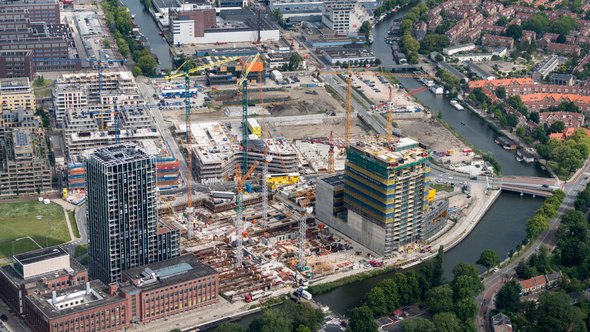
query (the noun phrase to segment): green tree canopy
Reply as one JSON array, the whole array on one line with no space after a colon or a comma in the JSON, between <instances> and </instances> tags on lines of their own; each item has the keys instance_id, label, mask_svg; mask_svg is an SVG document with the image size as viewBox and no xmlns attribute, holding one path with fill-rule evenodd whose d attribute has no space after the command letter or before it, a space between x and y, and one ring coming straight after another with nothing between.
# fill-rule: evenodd
<instances>
[{"instance_id":1,"label":"green tree canopy","mask_svg":"<svg viewBox=\"0 0 590 332\"><path fill-rule=\"evenodd\" d=\"M402 332L436 332L436 327L435 329L434 323L429 320L420 317L416 317L409 320L404 320L400 325Z\"/></svg>"},{"instance_id":2,"label":"green tree canopy","mask_svg":"<svg viewBox=\"0 0 590 332\"><path fill-rule=\"evenodd\" d=\"M490 268L499 264L500 260L499 256L498 255L495 251L491 250L485 250L480 254L480 258L479 258L476 263L483 266L489 271Z\"/></svg>"},{"instance_id":3,"label":"green tree canopy","mask_svg":"<svg viewBox=\"0 0 590 332\"><path fill-rule=\"evenodd\" d=\"M366 306L361 306L351 310L349 316L349 326L347 331L354 332L378 332L378 326L373 317L371 309Z\"/></svg>"},{"instance_id":4,"label":"green tree canopy","mask_svg":"<svg viewBox=\"0 0 590 332\"><path fill-rule=\"evenodd\" d=\"M497 309L503 312L510 313L514 313L518 311L520 307L520 297L521 287L519 283L513 280L506 284L499 290L494 302Z\"/></svg>"},{"instance_id":5,"label":"green tree canopy","mask_svg":"<svg viewBox=\"0 0 590 332\"><path fill-rule=\"evenodd\" d=\"M461 332L461 325L454 313L450 312L441 312L443 313L438 313L434 315L433 320L437 332Z\"/></svg>"},{"instance_id":6,"label":"green tree canopy","mask_svg":"<svg viewBox=\"0 0 590 332\"><path fill-rule=\"evenodd\" d=\"M453 309L453 291L450 285L444 285L436 287L429 290L426 295L426 302L432 310L432 311L436 313L452 311Z\"/></svg>"}]
</instances>

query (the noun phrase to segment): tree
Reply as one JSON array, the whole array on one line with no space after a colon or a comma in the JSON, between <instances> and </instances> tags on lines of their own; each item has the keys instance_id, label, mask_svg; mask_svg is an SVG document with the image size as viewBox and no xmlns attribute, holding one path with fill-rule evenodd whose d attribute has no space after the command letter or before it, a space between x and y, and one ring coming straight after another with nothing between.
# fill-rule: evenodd
<instances>
[{"instance_id":1,"label":"tree","mask_svg":"<svg viewBox=\"0 0 590 332\"><path fill-rule=\"evenodd\" d=\"M359 29L359 33L363 34L368 42L369 41L369 37L372 29L371 25L369 21L364 21L361 25Z\"/></svg>"},{"instance_id":2,"label":"tree","mask_svg":"<svg viewBox=\"0 0 590 332\"><path fill-rule=\"evenodd\" d=\"M503 16L501 16L499 20L496 23L496 25L501 26L505 26L509 23L509 19L507 17Z\"/></svg>"},{"instance_id":3,"label":"tree","mask_svg":"<svg viewBox=\"0 0 590 332\"><path fill-rule=\"evenodd\" d=\"M539 297L539 303L537 313L536 311L538 331L556 332L577 331L586 331L585 325L579 308L575 307L570 304L570 299L565 293L559 292L544 292Z\"/></svg>"},{"instance_id":4,"label":"tree","mask_svg":"<svg viewBox=\"0 0 590 332\"><path fill-rule=\"evenodd\" d=\"M515 41L519 41L521 39L522 35L522 27L519 25L513 24L509 26L508 26L506 30L506 36L509 37L513 38Z\"/></svg>"},{"instance_id":5,"label":"tree","mask_svg":"<svg viewBox=\"0 0 590 332\"><path fill-rule=\"evenodd\" d=\"M347 331L354 332L378 332L378 326L373 317L371 309L366 306L361 306L351 310L349 316L349 327Z\"/></svg>"},{"instance_id":6,"label":"tree","mask_svg":"<svg viewBox=\"0 0 590 332\"><path fill-rule=\"evenodd\" d=\"M561 34L560 34L555 41L556 43L565 44L567 40L565 35Z\"/></svg>"},{"instance_id":7,"label":"tree","mask_svg":"<svg viewBox=\"0 0 590 332\"><path fill-rule=\"evenodd\" d=\"M548 219L544 216L540 214L536 214L528 220L526 225L527 237L530 239L534 239L549 227Z\"/></svg>"},{"instance_id":8,"label":"tree","mask_svg":"<svg viewBox=\"0 0 590 332\"><path fill-rule=\"evenodd\" d=\"M437 52L441 52L443 48L450 46L450 40L446 35L433 33L428 33L430 34L425 35L423 39L420 42L420 51L425 54L435 51Z\"/></svg>"},{"instance_id":9,"label":"tree","mask_svg":"<svg viewBox=\"0 0 590 332\"><path fill-rule=\"evenodd\" d=\"M283 304L281 311L287 319L291 321L293 327L297 327L302 325L307 327L313 330L319 329L324 316L320 310L315 308L308 303L297 304L291 301L288 301Z\"/></svg>"},{"instance_id":10,"label":"tree","mask_svg":"<svg viewBox=\"0 0 590 332\"><path fill-rule=\"evenodd\" d=\"M103 47L103 48L108 49L112 48L111 47L111 45L109 39L105 37L105 39L104 37L102 41Z\"/></svg>"},{"instance_id":11,"label":"tree","mask_svg":"<svg viewBox=\"0 0 590 332\"><path fill-rule=\"evenodd\" d=\"M278 8L276 8L272 11L272 15L277 21L280 26L284 27L285 23L285 21L281 12Z\"/></svg>"},{"instance_id":12,"label":"tree","mask_svg":"<svg viewBox=\"0 0 590 332\"><path fill-rule=\"evenodd\" d=\"M246 329L239 325L240 324L224 322L215 328L214 332L246 332Z\"/></svg>"},{"instance_id":13,"label":"tree","mask_svg":"<svg viewBox=\"0 0 590 332\"><path fill-rule=\"evenodd\" d=\"M436 329L433 323L429 320L420 317L416 317L409 320L405 320L400 324L402 332L436 332Z\"/></svg>"},{"instance_id":14,"label":"tree","mask_svg":"<svg viewBox=\"0 0 590 332\"><path fill-rule=\"evenodd\" d=\"M459 300L463 298L467 298L476 296L482 289L482 284L479 276L475 275L463 275L458 277L453 281L452 286L454 298L455 300Z\"/></svg>"},{"instance_id":15,"label":"tree","mask_svg":"<svg viewBox=\"0 0 590 332\"><path fill-rule=\"evenodd\" d=\"M427 293L426 298L426 302L432 310L433 312L438 313L443 312L452 311L453 307L453 292L452 288L448 285L443 285L430 289Z\"/></svg>"},{"instance_id":16,"label":"tree","mask_svg":"<svg viewBox=\"0 0 590 332\"><path fill-rule=\"evenodd\" d=\"M139 66L140 67L143 74L148 76L156 74L155 73L157 63L151 54L148 53L140 57L137 61L137 66Z\"/></svg>"},{"instance_id":17,"label":"tree","mask_svg":"<svg viewBox=\"0 0 590 332\"><path fill-rule=\"evenodd\" d=\"M296 332L313 332L310 328L304 325L299 325L295 331Z\"/></svg>"},{"instance_id":18,"label":"tree","mask_svg":"<svg viewBox=\"0 0 590 332\"><path fill-rule=\"evenodd\" d=\"M140 67L139 66L135 66L132 70L132 74L136 77L142 75L142 71Z\"/></svg>"},{"instance_id":19,"label":"tree","mask_svg":"<svg viewBox=\"0 0 590 332\"><path fill-rule=\"evenodd\" d=\"M454 313L448 312L439 313L434 315L433 321L437 332L457 332L461 331L460 323Z\"/></svg>"},{"instance_id":20,"label":"tree","mask_svg":"<svg viewBox=\"0 0 590 332\"><path fill-rule=\"evenodd\" d=\"M531 30L537 33L537 34L541 34L546 31L549 28L550 22L546 14L542 13L536 13L536 14L532 16L529 20L522 23L522 28L525 30Z\"/></svg>"},{"instance_id":21,"label":"tree","mask_svg":"<svg viewBox=\"0 0 590 332\"><path fill-rule=\"evenodd\" d=\"M400 304L398 292L398 287L393 279L385 279L377 285L383 290L385 297L388 311L392 311L398 308Z\"/></svg>"},{"instance_id":22,"label":"tree","mask_svg":"<svg viewBox=\"0 0 590 332\"><path fill-rule=\"evenodd\" d=\"M538 112L531 112L529 116L529 119L534 122L538 124L540 121L540 116Z\"/></svg>"},{"instance_id":23,"label":"tree","mask_svg":"<svg viewBox=\"0 0 590 332\"><path fill-rule=\"evenodd\" d=\"M494 302L497 309L503 312L510 313L516 313L520 306L520 297L521 287L519 283L513 280L506 284L499 290Z\"/></svg>"},{"instance_id":24,"label":"tree","mask_svg":"<svg viewBox=\"0 0 590 332\"><path fill-rule=\"evenodd\" d=\"M283 314L276 310L272 309L263 309L261 317L257 318L250 324L249 329L250 332L291 332L290 322Z\"/></svg>"},{"instance_id":25,"label":"tree","mask_svg":"<svg viewBox=\"0 0 590 332\"><path fill-rule=\"evenodd\" d=\"M366 306L370 308L374 316L378 316L388 313L388 308L384 290L377 286L371 289L367 295Z\"/></svg>"},{"instance_id":26,"label":"tree","mask_svg":"<svg viewBox=\"0 0 590 332\"><path fill-rule=\"evenodd\" d=\"M565 35L569 34L573 30L577 29L578 25L576 20L566 15L562 15L557 19L551 22L549 26L549 30L554 33L561 35Z\"/></svg>"},{"instance_id":27,"label":"tree","mask_svg":"<svg viewBox=\"0 0 590 332\"><path fill-rule=\"evenodd\" d=\"M477 311L477 306L474 300L474 297L465 297L456 302L454 306L454 312L458 319L462 322L466 322L475 318Z\"/></svg>"},{"instance_id":28,"label":"tree","mask_svg":"<svg viewBox=\"0 0 590 332\"><path fill-rule=\"evenodd\" d=\"M506 117L506 119L507 125L513 128L514 128L518 125L520 120L519 117L514 114L508 114Z\"/></svg>"},{"instance_id":29,"label":"tree","mask_svg":"<svg viewBox=\"0 0 590 332\"><path fill-rule=\"evenodd\" d=\"M563 121L554 121L556 122L552 123L549 129L549 132L554 133L560 133L564 131L565 129L565 125Z\"/></svg>"},{"instance_id":30,"label":"tree","mask_svg":"<svg viewBox=\"0 0 590 332\"><path fill-rule=\"evenodd\" d=\"M518 277L522 279L528 279L532 277L533 275L530 267L525 260L521 260L515 269L515 271Z\"/></svg>"},{"instance_id":31,"label":"tree","mask_svg":"<svg viewBox=\"0 0 590 332\"><path fill-rule=\"evenodd\" d=\"M300 67L303 61L303 58L297 53L292 53L294 54L290 57L289 64L289 70L293 71L294 70L298 70Z\"/></svg>"},{"instance_id":32,"label":"tree","mask_svg":"<svg viewBox=\"0 0 590 332\"><path fill-rule=\"evenodd\" d=\"M502 86L500 86L495 90L495 94L498 98L503 99L506 97L506 88Z\"/></svg>"},{"instance_id":33,"label":"tree","mask_svg":"<svg viewBox=\"0 0 590 332\"><path fill-rule=\"evenodd\" d=\"M443 269L444 255L444 247L441 245L436 256L433 261L433 273L431 282L431 286L434 287L442 285L444 281L443 282L444 267Z\"/></svg>"},{"instance_id":34,"label":"tree","mask_svg":"<svg viewBox=\"0 0 590 332\"><path fill-rule=\"evenodd\" d=\"M498 265L500 261L498 254L495 251L491 250L485 250L480 254L480 258L475 262L478 264L484 266L487 270L489 273L489 269L494 266Z\"/></svg>"}]
</instances>

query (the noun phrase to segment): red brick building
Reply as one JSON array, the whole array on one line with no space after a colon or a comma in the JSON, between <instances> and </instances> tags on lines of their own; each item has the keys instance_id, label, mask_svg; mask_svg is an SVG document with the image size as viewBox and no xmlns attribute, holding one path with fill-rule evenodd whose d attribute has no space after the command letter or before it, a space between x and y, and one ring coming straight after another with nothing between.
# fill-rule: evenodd
<instances>
[{"instance_id":1,"label":"red brick building","mask_svg":"<svg viewBox=\"0 0 590 332\"><path fill-rule=\"evenodd\" d=\"M218 291L219 287L218 275L216 271L201 262L193 255L183 255L168 260L131 269L124 271L122 277L125 283L121 284L121 290L129 300L130 316L133 320L147 322L217 303L219 299Z\"/></svg>"},{"instance_id":2,"label":"red brick building","mask_svg":"<svg viewBox=\"0 0 590 332\"><path fill-rule=\"evenodd\" d=\"M70 287L61 291L55 291L51 294L37 295L36 294L26 297L25 314L27 322L31 329L36 332L65 332L88 331L115 331L122 330L130 325L129 312L129 301L118 293L114 288L105 286L100 280L94 280L83 285Z\"/></svg>"},{"instance_id":3,"label":"red brick building","mask_svg":"<svg viewBox=\"0 0 590 332\"><path fill-rule=\"evenodd\" d=\"M514 42L513 38L488 34L486 34L482 36L482 45L486 46L497 47L505 47L511 50L514 46Z\"/></svg>"},{"instance_id":4,"label":"red brick building","mask_svg":"<svg viewBox=\"0 0 590 332\"><path fill-rule=\"evenodd\" d=\"M61 290L69 287L83 284L88 281L88 274L86 269L71 257L60 247L50 247L13 256L13 264L0 267L0 297L16 312L22 314L24 310L25 303L24 299L29 295L38 294L42 295L49 294L55 290Z\"/></svg>"}]
</instances>

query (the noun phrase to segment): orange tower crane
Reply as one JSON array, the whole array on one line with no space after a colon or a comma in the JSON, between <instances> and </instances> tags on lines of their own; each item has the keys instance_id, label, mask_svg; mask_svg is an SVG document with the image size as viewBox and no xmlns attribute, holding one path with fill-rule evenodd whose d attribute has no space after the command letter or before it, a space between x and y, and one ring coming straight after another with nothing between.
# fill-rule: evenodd
<instances>
[{"instance_id":1,"label":"orange tower crane","mask_svg":"<svg viewBox=\"0 0 590 332\"><path fill-rule=\"evenodd\" d=\"M254 161L254 163L242 177L241 172L240 165L238 162L236 165L236 174L235 179L237 195L236 196L236 218L235 222L236 232L236 267L241 269L243 261L243 203L243 187L244 183L249 177L258 165L258 161Z\"/></svg>"}]
</instances>

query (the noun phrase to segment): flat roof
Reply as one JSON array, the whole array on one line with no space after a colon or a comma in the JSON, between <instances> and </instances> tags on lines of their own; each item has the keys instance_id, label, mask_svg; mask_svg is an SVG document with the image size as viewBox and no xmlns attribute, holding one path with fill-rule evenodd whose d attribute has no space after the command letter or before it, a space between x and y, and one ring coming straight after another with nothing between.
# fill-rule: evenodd
<instances>
[{"instance_id":1,"label":"flat roof","mask_svg":"<svg viewBox=\"0 0 590 332\"><path fill-rule=\"evenodd\" d=\"M30 264L62 256L69 255L65 250L58 246L54 247L50 247L32 251L20 254L15 255L12 257L22 265Z\"/></svg>"},{"instance_id":2,"label":"flat roof","mask_svg":"<svg viewBox=\"0 0 590 332\"><path fill-rule=\"evenodd\" d=\"M165 261L149 264L126 270L122 272L124 280L129 280L133 282L135 286L144 290L149 290L176 284L187 281L200 278L218 273L215 270L199 261L196 256L187 253L186 255L178 256ZM135 284L136 279L141 281Z\"/></svg>"},{"instance_id":3,"label":"flat roof","mask_svg":"<svg viewBox=\"0 0 590 332\"><path fill-rule=\"evenodd\" d=\"M429 157L429 151L425 146L409 138L405 137L401 138L390 146L383 140L359 142L349 147L371 156L375 159L380 161L383 163L395 165L399 164L412 163Z\"/></svg>"},{"instance_id":4,"label":"flat roof","mask_svg":"<svg viewBox=\"0 0 590 332\"><path fill-rule=\"evenodd\" d=\"M97 149L91 154L91 158L93 158L110 165L124 164L133 161L144 160L148 160L154 157L150 155L145 152L145 151L135 144L129 143L119 144Z\"/></svg>"},{"instance_id":5,"label":"flat roof","mask_svg":"<svg viewBox=\"0 0 590 332\"><path fill-rule=\"evenodd\" d=\"M81 312L90 310L117 302L126 302L126 299L118 295L109 295L107 291L108 287L99 280L92 280L89 285L91 293L86 295L86 284L78 285L61 290L57 292L57 301L63 301L70 297L85 301L79 305L70 306L59 309L52 303L52 292L42 295L32 294L28 298L35 307L48 318L55 318Z\"/></svg>"}]
</instances>

